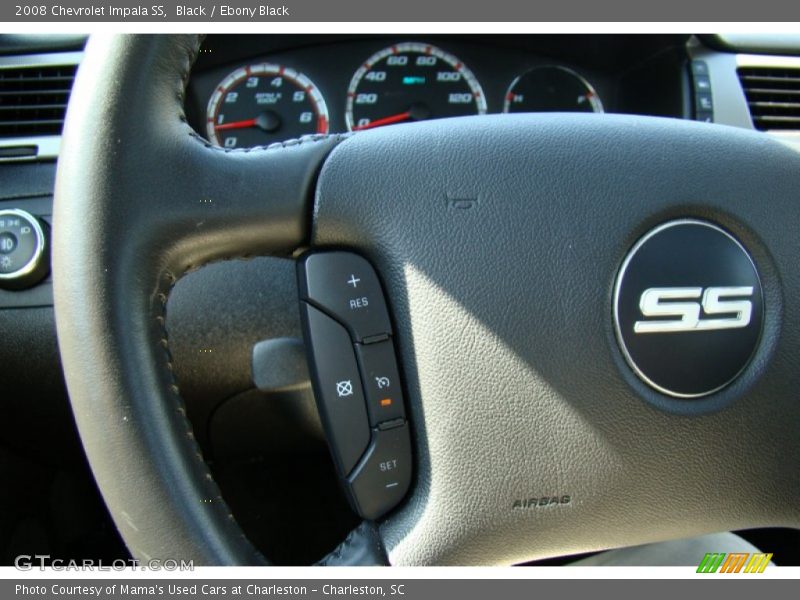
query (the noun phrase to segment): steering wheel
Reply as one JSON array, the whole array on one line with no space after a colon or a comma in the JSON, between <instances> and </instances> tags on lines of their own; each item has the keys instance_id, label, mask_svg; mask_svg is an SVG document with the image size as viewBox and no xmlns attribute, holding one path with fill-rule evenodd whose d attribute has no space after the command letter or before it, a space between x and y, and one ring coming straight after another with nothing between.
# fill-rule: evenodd
<instances>
[{"instance_id":1,"label":"steering wheel","mask_svg":"<svg viewBox=\"0 0 800 600\"><path fill-rule=\"evenodd\" d=\"M502 564L746 527L800 525L800 368L800 240L800 154L765 134L674 119L613 115L504 115L430 121L344 135L318 136L252 150L230 151L210 145L189 127L183 113L184 89L201 40L195 36L99 36L89 41L70 103L57 177L53 263L58 340L74 413L94 475L118 529L135 558L192 558L197 565L262 564L267 561L247 540L220 494L193 437L172 367L165 313L169 292L181 275L212 261L255 255L291 256L298 248L342 248L368 258L383 282L406 386L415 460L413 485L402 505L346 542L371 532L391 564ZM633 320L676 330L635 336ZM753 268L726 263L733 241Z\"/></svg>"}]
</instances>

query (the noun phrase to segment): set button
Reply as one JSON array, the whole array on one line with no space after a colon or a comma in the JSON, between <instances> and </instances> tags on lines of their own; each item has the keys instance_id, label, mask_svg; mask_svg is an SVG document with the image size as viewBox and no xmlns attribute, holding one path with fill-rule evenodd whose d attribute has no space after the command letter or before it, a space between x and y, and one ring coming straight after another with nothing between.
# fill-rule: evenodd
<instances>
[{"instance_id":1,"label":"set button","mask_svg":"<svg viewBox=\"0 0 800 600\"><path fill-rule=\"evenodd\" d=\"M391 429L374 431L372 442L366 456L349 479L352 501L358 512L363 518L372 520L380 517L402 500L410 486L412 472L410 438L407 424L403 424Z\"/></svg>"}]
</instances>

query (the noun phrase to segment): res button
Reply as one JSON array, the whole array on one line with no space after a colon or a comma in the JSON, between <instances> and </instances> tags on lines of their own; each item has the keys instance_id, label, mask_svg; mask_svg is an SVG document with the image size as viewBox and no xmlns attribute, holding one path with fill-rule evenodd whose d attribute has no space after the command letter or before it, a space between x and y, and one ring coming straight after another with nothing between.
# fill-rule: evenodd
<instances>
[{"instance_id":1,"label":"res button","mask_svg":"<svg viewBox=\"0 0 800 600\"><path fill-rule=\"evenodd\" d=\"M302 259L299 266L299 280L301 297L319 306L345 325L356 342L378 335L392 333L388 314L379 280L371 266L365 259L355 254L344 252L323 252L309 255Z\"/></svg>"}]
</instances>

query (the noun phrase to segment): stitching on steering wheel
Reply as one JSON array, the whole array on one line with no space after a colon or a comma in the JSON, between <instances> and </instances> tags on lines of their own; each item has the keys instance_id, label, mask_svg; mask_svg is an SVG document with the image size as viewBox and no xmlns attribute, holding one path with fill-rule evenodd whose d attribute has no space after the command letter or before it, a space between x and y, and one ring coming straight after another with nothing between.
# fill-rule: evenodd
<instances>
[{"instance_id":1,"label":"stitching on steering wheel","mask_svg":"<svg viewBox=\"0 0 800 600\"><path fill-rule=\"evenodd\" d=\"M317 563L318 566L329 566L332 561L335 561L340 559L344 551L351 543L356 534L359 533L364 524L363 522L361 525L350 532L342 543L337 546L333 551Z\"/></svg>"},{"instance_id":2,"label":"stitching on steering wheel","mask_svg":"<svg viewBox=\"0 0 800 600\"><path fill-rule=\"evenodd\" d=\"M184 435L192 446L193 454L197 460L204 474L206 485L210 486L210 492L214 495L209 501L220 503L225 509L229 520L235 521L235 517L227 504L222 497L221 492L212 475L194 435L192 425L188 418L187 413L177 380L174 374L174 367L173 358L169 346L166 324L166 308L169 294L177 281L174 275L166 271L161 277L167 285L156 294L157 304L161 304L160 314L156 314L155 319L161 331L160 345L165 357L165 364L170 382L169 389L175 401L175 408L184 427Z\"/></svg>"},{"instance_id":3,"label":"stitching on steering wheel","mask_svg":"<svg viewBox=\"0 0 800 600\"><path fill-rule=\"evenodd\" d=\"M192 447L192 452L204 476L206 486L212 497L207 501L223 506L229 520L235 522L235 518L212 474L194 434L174 371L174 363L169 344L169 335L166 325L167 302L170 294L179 279L189 272L214 262L239 258L247 258L246 255L233 255L188 266L177 276L169 270L164 270L160 277L153 307L154 317L161 333L160 344L170 384L169 389L175 403L174 407L184 427L184 437ZM204 36L197 35L193 44L187 47L186 58L178 84L179 88L177 95L179 120L186 126L189 136L203 145L206 149L226 153L233 152L272 151L307 143L314 143L330 140L341 141L351 134L316 134L259 147L244 149L227 149L213 145L197 134L189 124L184 111L185 95L191 68L199 52L200 45ZM266 561L262 553L253 546L254 552ZM242 530L242 538L246 537Z\"/></svg>"}]
</instances>

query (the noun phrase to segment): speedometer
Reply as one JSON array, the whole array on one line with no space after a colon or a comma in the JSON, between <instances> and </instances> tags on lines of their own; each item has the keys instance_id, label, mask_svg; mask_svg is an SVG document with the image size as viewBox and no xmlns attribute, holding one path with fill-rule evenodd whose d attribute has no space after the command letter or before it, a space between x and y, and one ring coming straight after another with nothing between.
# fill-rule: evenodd
<instances>
[{"instance_id":1,"label":"speedometer","mask_svg":"<svg viewBox=\"0 0 800 600\"><path fill-rule=\"evenodd\" d=\"M423 43L409 42L394 45L375 53L354 73L348 89L345 118L349 131L357 131L395 123L449 117L485 114L487 109L485 96L477 79L461 60L439 48Z\"/></svg>"},{"instance_id":2,"label":"speedometer","mask_svg":"<svg viewBox=\"0 0 800 600\"><path fill-rule=\"evenodd\" d=\"M328 132L329 120L326 104L318 88L304 75L290 68L279 65L264 63L239 68L222 80L211 97L207 109L207 137L213 143L228 148L245 148L278 142L308 134Z\"/></svg>"}]
</instances>

